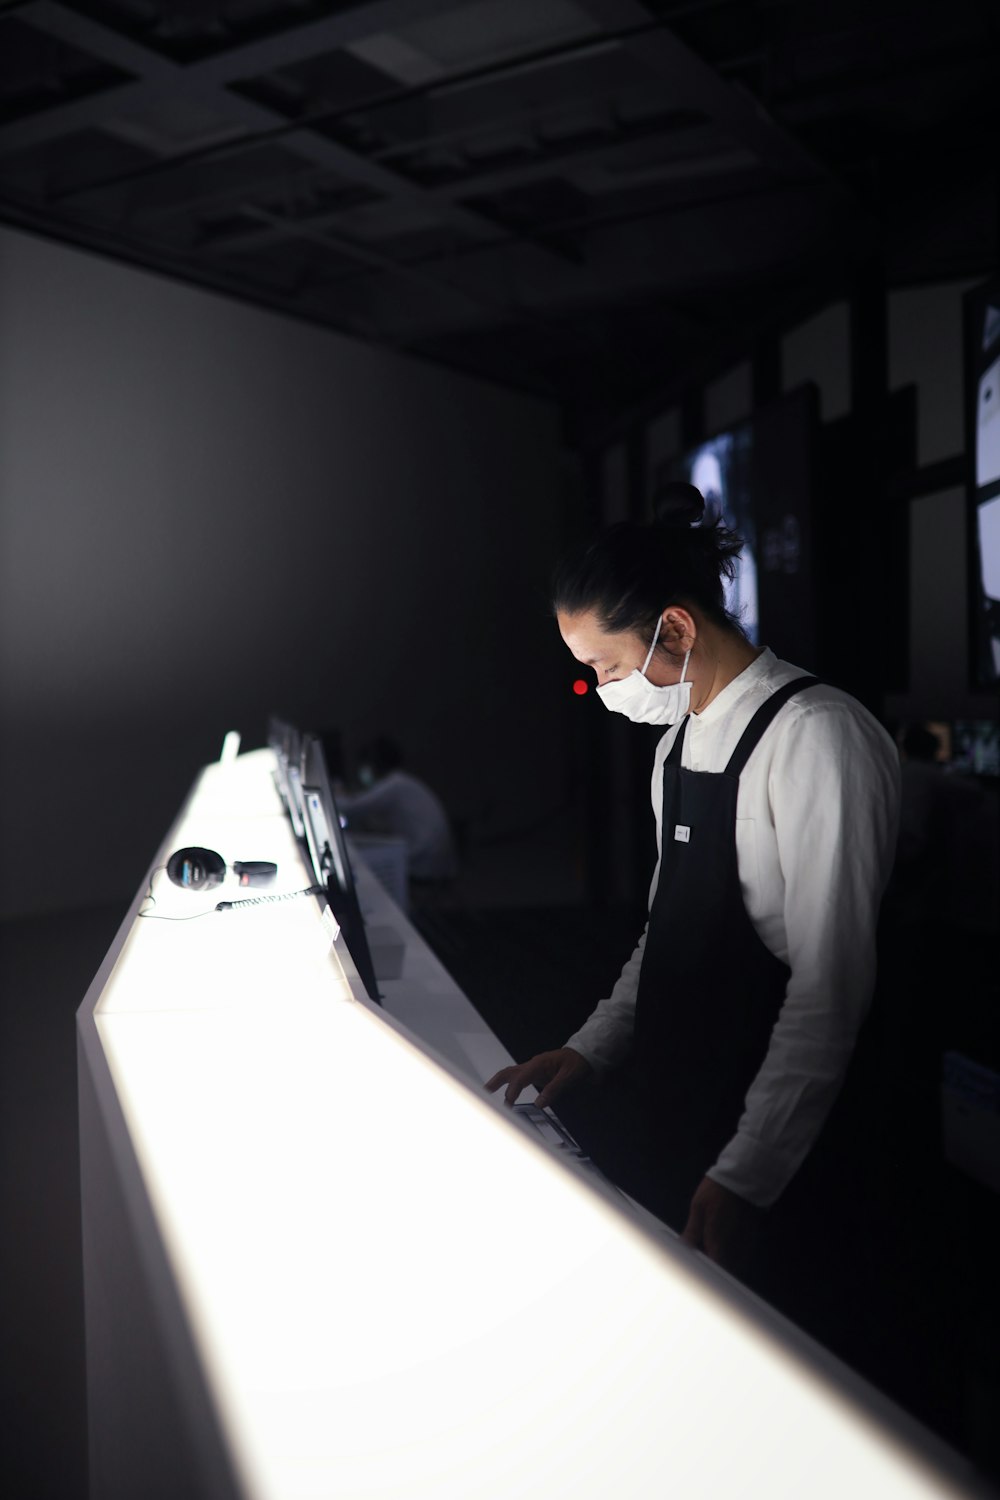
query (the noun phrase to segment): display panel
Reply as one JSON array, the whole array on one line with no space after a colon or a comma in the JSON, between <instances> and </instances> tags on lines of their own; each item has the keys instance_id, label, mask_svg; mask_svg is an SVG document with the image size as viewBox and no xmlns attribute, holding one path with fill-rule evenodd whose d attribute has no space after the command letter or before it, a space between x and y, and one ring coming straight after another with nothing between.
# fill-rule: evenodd
<instances>
[{"instance_id":1,"label":"display panel","mask_svg":"<svg viewBox=\"0 0 1000 1500\"><path fill-rule=\"evenodd\" d=\"M268 721L268 743L275 755L277 763L275 778L277 788L288 813L297 837L302 842L307 841L303 813L300 764L301 760L301 737L297 727L272 715Z\"/></svg>"},{"instance_id":2,"label":"display panel","mask_svg":"<svg viewBox=\"0 0 1000 1500\"><path fill-rule=\"evenodd\" d=\"M992 688L1000 682L1000 277L969 292L965 298L967 449L969 458L968 581L970 607L971 679L974 689Z\"/></svg>"},{"instance_id":3,"label":"display panel","mask_svg":"<svg viewBox=\"0 0 1000 1500\"><path fill-rule=\"evenodd\" d=\"M705 519L710 523L719 519L743 538L744 544L733 579L725 583L726 609L737 617L750 642L759 645L760 633L757 572L757 533L754 513L751 478L753 437L751 423L744 423L705 441L682 458L673 475L689 481L700 491L705 501Z\"/></svg>"},{"instance_id":4,"label":"display panel","mask_svg":"<svg viewBox=\"0 0 1000 1500\"><path fill-rule=\"evenodd\" d=\"M303 816L307 841L317 881L326 885L329 904L342 930L347 946L369 998L381 1005L371 956L339 814L329 778L322 742L317 735L306 734L302 741L300 769Z\"/></svg>"}]
</instances>

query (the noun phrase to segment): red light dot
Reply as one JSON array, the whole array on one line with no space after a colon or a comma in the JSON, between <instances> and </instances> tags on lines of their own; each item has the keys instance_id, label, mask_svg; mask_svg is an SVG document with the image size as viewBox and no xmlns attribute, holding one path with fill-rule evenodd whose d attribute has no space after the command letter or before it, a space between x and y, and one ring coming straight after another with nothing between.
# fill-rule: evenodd
<instances>
[{"instance_id":1,"label":"red light dot","mask_svg":"<svg viewBox=\"0 0 1000 1500\"><path fill-rule=\"evenodd\" d=\"M589 690L589 683L582 679L576 679L573 684L573 691L576 695L581 696L587 694Z\"/></svg>"}]
</instances>

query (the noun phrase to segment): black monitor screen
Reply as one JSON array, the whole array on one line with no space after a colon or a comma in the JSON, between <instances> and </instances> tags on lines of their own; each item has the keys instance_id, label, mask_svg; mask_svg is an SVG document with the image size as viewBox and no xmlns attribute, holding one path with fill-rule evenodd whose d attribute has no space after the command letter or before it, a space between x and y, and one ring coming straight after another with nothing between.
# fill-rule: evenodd
<instances>
[{"instance_id":1,"label":"black monitor screen","mask_svg":"<svg viewBox=\"0 0 1000 1500\"><path fill-rule=\"evenodd\" d=\"M272 715L268 722L268 743L276 758L275 783L291 820L297 838L304 843L306 836L303 814L301 784L301 737L297 727Z\"/></svg>"},{"instance_id":2,"label":"black monitor screen","mask_svg":"<svg viewBox=\"0 0 1000 1500\"><path fill-rule=\"evenodd\" d=\"M325 885L330 906L341 928L351 957L369 997L377 1003L381 1003L363 920L358 902L353 874L329 777L322 742L318 736L308 734L303 737L301 753L301 789L305 831L317 883Z\"/></svg>"}]
</instances>

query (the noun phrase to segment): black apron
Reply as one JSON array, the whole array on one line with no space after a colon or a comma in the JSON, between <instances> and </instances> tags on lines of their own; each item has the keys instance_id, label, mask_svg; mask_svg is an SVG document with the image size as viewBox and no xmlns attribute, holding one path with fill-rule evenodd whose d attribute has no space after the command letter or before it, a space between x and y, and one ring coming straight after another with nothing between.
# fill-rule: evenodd
<instances>
[{"instance_id":1,"label":"black apron","mask_svg":"<svg viewBox=\"0 0 1000 1500\"><path fill-rule=\"evenodd\" d=\"M736 846L736 815L740 773L778 711L791 696L818 679L802 675L781 687L756 711L722 773L695 772L680 766L687 722L686 718L664 763L659 877L651 909L637 992L633 1071L645 1140L647 1189L642 1196L655 1214L681 1229L695 1188L735 1132L748 1089L762 1065L785 994L790 969L763 944L746 913L739 881Z\"/></svg>"}]
</instances>

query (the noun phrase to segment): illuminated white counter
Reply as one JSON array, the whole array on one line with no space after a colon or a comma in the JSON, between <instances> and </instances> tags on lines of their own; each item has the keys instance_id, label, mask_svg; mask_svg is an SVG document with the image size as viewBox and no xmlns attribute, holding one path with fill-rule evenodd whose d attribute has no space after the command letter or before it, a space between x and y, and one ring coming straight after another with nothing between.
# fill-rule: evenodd
<instances>
[{"instance_id":1,"label":"illuminated white counter","mask_svg":"<svg viewBox=\"0 0 1000 1500\"><path fill-rule=\"evenodd\" d=\"M657 1234L622 1199L545 1149L472 1085L507 1057L392 903L380 910L406 937L403 975L385 985L386 1012L371 1005L325 929L314 897L218 914L214 903L239 891L182 892L157 875L155 920L139 920L140 895L79 1012L81 1143L92 1500L365 1498L391 1500L638 1496L902 1497L973 1493L954 1460L872 1394L849 1379L707 1263ZM275 859L282 890L306 885L307 874L271 783L269 751L205 769L157 864L183 844L205 845L232 859ZM426 1035L441 1057L433 1059L409 1031ZM362 906L380 900L362 878Z\"/></svg>"}]
</instances>

